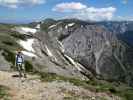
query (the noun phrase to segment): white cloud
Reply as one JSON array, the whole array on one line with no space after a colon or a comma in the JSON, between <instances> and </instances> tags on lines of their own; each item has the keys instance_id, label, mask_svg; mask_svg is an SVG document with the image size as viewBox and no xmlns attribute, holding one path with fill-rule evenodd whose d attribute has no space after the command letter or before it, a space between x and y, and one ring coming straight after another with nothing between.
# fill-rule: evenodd
<instances>
[{"instance_id":1,"label":"white cloud","mask_svg":"<svg viewBox=\"0 0 133 100\"><path fill-rule=\"evenodd\" d=\"M18 8L20 6L30 6L37 5L45 3L45 0L0 0L0 5L3 6L11 8Z\"/></svg>"},{"instance_id":2,"label":"white cloud","mask_svg":"<svg viewBox=\"0 0 133 100\"><path fill-rule=\"evenodd\" d=\"M53 11L64 12L76 10L79 10L87 8L87 6L79 2L72 2L70 3L61 3L56 5L53 9Z\"/></svg>"},{"instance_id":3,"label":"white cloud","mask_svg":"<svg viewBox=\"0 0 133 100\"><path fill-rule=\"evenodd\" d=\"M109 6L111 7L100 8L92 7L88 7L88 6L83 4L79 2L71 2L69 3L61 3L56 5L52 10L54 11L61 12L61 13L64 12L73 12L73 14L69 13L69 16L65 17L66 18L76 18L84 20L92 20L96 21L107 20L111 20L113 17L117 9L115 7Z\"/></svg>"},{"instance_id":4,"label":"white cloud","mask_svg":"<svg viewBox=\"0 0 133 100\"><path fill-rule=\"evenodd\" d=\"M116 13L116 8L113 7L101 8L90 7L79 11L72 15L72 17L75 17L79 19L90 20L96 21L107 20L111 20L113 18L115 11Z\"/></svg>"}]
</instances>

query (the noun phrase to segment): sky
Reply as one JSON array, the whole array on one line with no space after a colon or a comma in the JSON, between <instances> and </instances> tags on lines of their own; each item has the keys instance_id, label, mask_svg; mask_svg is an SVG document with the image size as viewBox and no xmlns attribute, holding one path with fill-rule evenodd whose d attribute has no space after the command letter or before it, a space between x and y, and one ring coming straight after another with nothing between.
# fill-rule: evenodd
<instances>
[{"instance_id":1,"label":"sky","mask_svg":"<svg viewBox=\"0 0 133 100\"><path fill-rule=\"evenodd\" d=\"M0 0L0 22L11 23L25 23L42 20L46 18L62 19L65 18L75 18L83 20L101 21L106 20L133 20L133 0Z\"/></svg>"}]
</instances>

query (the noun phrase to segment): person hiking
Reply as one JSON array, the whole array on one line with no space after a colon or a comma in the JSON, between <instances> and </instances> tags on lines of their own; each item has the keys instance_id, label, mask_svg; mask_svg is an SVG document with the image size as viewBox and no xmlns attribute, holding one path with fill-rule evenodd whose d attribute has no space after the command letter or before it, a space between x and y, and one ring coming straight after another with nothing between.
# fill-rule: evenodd
<instances>
[{"instance_id":1,"label":"person hiking","mask_svg":"<svg viewBox=\"0 0 133 100\"><path fill-rule=\"evenodd\" d=\"M23 55L21 51L18 51L16 55L15 66L16 64L17 69L19 72L19 77L21 78L22 77L26 78L27 77L26 74L24 63L24 59Z\"/></svg>"}]
</instances>

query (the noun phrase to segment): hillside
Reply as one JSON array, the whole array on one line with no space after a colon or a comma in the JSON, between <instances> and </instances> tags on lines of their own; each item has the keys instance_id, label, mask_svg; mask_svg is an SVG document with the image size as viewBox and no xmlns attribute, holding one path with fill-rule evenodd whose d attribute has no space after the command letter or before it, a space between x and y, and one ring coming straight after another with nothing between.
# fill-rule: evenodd
<instances>
[{"instance_id":1,"label":"hillside","mask_svg":"<svg viewBox=\"0 0 133 100\"><path fill-rule=\"evenodd\" d=\"M21 49L24 55L25 59L25 64L27 72L31 72L46 73L50 74L50 78L52 74L63 77L70 78L83 81L87 81L89 80L93 82L94 80L99 82L102 81L106 81L112 84L113 83L118 84L124 88L128 86L133 86L132 81L133 83L133 77L132 68L133 64L132 57L133 59L132 36L132 22L95 22L83 21L75 19L69 19L59 20L47 19L40 22L35 22L25 25L0 24L0 71L7 71L16 70L14 65L16 50ZM123 94L127 96L126 98L130 98L132 91L127 94ZM8 78L13 73L7 73L1 72L5 75L8 74ZM96 84L94 88L100 86ZM11 81L15 81L13 78ZM121 85L125 83L127 85ZM127 91L131 91L128 88ZM119 92L124 90L118 90ZM126 100L132 100L131 98ZM119 100L118 98L114 100ZM4 85L3 83L0 85ZM113 85L116 87L118 86ZM48 83L51 84L53 83Z\"/></svg>"},{"instance_id":2,"label":"hillside","mask_svg":"<svg viewBox=\"0 0 133 100\"><path fill-rule=\"evenodd\" d=\"M28 75L28 79L24 80L26 79L21 80L18 78L16 78L10 77L16 74L14 73L0 72L0 76L3 76L1 77L0 78L0 85L3 86L7 87L9 89L6 91L7 93L6 95L9 97L4 97L5 99L3 100L32 100L52 100L74 100L72 99L81 100L86 100L90 99L103 100L103 99L108 100L112 100L112 99L116 100L120 100L120 97L113 95L110 93L108 94L104 92L97 92L97 93L93 91L89 91L89 89L85 89L85 88L79 86L79 87L71 83L67 82L59 81L47 82L43 82L40 80L39 80L38 76L34 75L35 76ZM0 94L0 100L1 98L1 92ZM24 82L21 82L22 81Z\"/></svg>"}]
</instances>

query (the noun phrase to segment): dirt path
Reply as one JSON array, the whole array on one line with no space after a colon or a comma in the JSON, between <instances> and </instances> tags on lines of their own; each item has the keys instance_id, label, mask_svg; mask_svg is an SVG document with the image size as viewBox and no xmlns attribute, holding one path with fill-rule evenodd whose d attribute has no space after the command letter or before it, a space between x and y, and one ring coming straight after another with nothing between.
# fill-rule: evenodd
<instances>
[{"instance_id":1,"label":"dirt path","mask_svg":"<svg viewBox=\"0 0 133 100\"><path fill-rule=\"evenodd\" d=\"M11 76L16 74L16 72L8 73L10 72L4 72L0 71L0 85L6 86L10 88L9 94L10 92L12 99L10 100L103 100L104 97L105 99L106 100L120 100L120 98L115 96L104 94L106 93L95 93L88 90L84 89L80 87L74 86L73 84L66 82L56 82L58 81L50 82L45 82L45 83L40 81L38 76L33 75L33 76L30 75L29 74L27 79L23 79L23 81L16 77L13 77Z\"/></svg>"}]
</instances>

